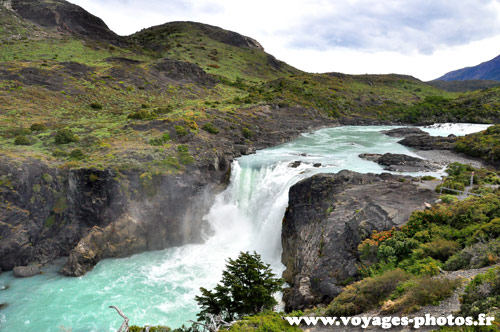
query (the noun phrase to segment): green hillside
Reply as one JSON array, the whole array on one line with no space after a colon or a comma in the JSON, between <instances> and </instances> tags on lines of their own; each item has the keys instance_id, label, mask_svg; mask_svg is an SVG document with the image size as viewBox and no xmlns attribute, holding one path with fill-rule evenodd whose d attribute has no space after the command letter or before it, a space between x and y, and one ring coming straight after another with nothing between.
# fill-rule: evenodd
<instances>
[{"instance_id":1,"label":"green hillside","mask_svg":"<svg viewBox=\"0 0 500 332\"><path fill-rule=\"evenodd\" d=\"M12 157L29 156L69 167L117 165L121 167L143 167L150 158L166 160L160 168L164 171L178 171L184 169L178 146L186 146L196 160L209 145L223 137L231 142L238 136L245 145L259 140L259 135L249 135L246 130L259 132L258 121L265 122L258 111L266 105L281 108L281 116L293 107L303 108L304 117L307 109L316 109L339 122L350 123L400 122L457 121L461 120L484 122L498 121L498 88L461 95L440 90L409 76L379 75L309 74L294 68L266 53L258 42L248 37L212 26L190 22L176 22L146 29L125 38L118 37L99 19L80 8L61 0L29 1L13 0L10 6L4 1L0 7L0 152ZM428 101L447 100L446 108L431 112L423 111ZM64 130L70 136L69 142L57 143L55 138ZM271 119L282 123L275 112Z\"/></svg>"}]
</instances>

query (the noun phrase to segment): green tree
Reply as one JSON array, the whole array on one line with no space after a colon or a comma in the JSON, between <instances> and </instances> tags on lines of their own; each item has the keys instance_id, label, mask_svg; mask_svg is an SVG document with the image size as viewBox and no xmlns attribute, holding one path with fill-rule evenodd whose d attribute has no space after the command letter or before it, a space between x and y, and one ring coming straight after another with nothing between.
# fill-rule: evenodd
<instances>
[{"instance_id":1,"label":"green tree","mask_svg":"<svg viewBox=\"0 0 500 332\"><path fill-rule=\"evenodd\" d=\"M220 283L212 290L208 290L204 288L200 288L202 295L196 296L196 300L202 311L198 315L200 321L205 321L210 314L218 316L227 321L239 318L244 315L257 314L265 310L270 310L277 303L273 296L274 293L280 290L283 284L283 280L275 277L269 265L262 262L261 256L256 253L241 252L239 256L236 260L229 259L224 272Z\"/></svg>"}]
</instances>

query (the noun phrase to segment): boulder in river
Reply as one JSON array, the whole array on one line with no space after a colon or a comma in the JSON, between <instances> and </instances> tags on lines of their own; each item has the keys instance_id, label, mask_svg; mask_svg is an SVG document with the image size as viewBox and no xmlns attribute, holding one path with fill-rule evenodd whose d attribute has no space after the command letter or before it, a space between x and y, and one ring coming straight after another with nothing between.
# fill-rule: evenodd
<instances>
[{"instance_id":1,"label":"boulder in river","mask_svg":"<svg viewBox=\"0 0 500 332\"><path fill-rule=\"evenodd\" d=\"M41 273L40 267L36 265L31 265L29 266L20 266L14 267L13 272L14 276L20 278L24 278L33 276Z\"/></svg>"},{"instance_id":2,"label":"boulder in river","mask_svg":"<svg viewBox=\"0 0 500 332\"><path fill-rule=\"evenodd\" d=\"M397 143L416 149L421 150L453 150L458 137L451 135L447 137L433 136L428 135L411 135L406 137Z\"/></svg>"},{"instance_id":3,"label":"boulder in river","mask_svg":"<svg viewBox=\"0 0 500 332\"><path fill-rule=\"evenodd\" d=\"M382 155L380 154L373 154L365 153L358 156L363 159L375 162L383 166L385 170L397 172L411 172L434 171L441 169L442 165L419 158L407 155L401 154L397 154L387 153Z\"/></svg>"},{"instance_id":4,"label":"boulder in river","mask_svg":"<svg viewBox=\"0 0 500 332\"><path fill-rule=\"evenodd\" d=\"M395 128L395 129L380 131L384 134L391 137L405 137L413 135L429 135L428 133L424 131L419 128L413 127L406 127L404 128Z\"/></svg>"}]
</instances>

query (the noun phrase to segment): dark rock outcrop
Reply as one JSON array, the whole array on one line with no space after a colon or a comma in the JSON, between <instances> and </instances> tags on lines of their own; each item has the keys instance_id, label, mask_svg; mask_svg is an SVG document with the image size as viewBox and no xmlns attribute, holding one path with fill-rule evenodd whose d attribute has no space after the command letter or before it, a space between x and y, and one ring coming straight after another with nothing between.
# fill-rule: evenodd
<instances>
[{"instance_id":1,"label":"dark rock outcrop","mask_svg":"<svg viewBox=\"0 0 500 332\"><path fill-rule=\"evenodd\" d=\"M368 160L373 161L383 166L385 170L396 172L411 172L432 171L440 170L443 166L423 159L410 156L402 154L397 154L387 153L382 155L380 154L370 154L360 154L359 157Z\"/></svg>"},{"instance_id":2,"label":"dark rock outcrop","mask_svg":"<svg viewBox=\"0 0 500 332\"><path fill-rule=\"evenodd\" d=\"M20 266L14 267L13 272L14 276L20 278L24 278L33 276L41 273L40 267L37 265L31 265L29 266Z\"/></svg>"},{"instance_id":3,"label":"dark rock outcrop","mask_svg":"<svg viewBox=\"0 0 500 332\"><path fill-rule=\"evenodd\" d=\"M175 81L182 84L191 83L197 83L203 86L213 86L217 83L214 78L206 73L202 68L195 64L165 58L158 62L154 67L159 73L167 78Z\"/></svg>"},{"instance_id":4,"label":"dark rock outcrop","mask_svg":"<svg viewBox=\"0 0 500 332\"><path fill-rule=\"evenodd\" d=\"M447 137L431 136L429 134L425 135L411 135L406 137L402 140L397 143L413 148L420 150L453 150L457 140L456 136L451 135Z\"/></svg>"},{"instance_id":5,"label":"dark rock outcrop","mask_svg":"<svg viewBox=\"0 0 500 332\"><path fill-rule=\"evenodd\" d=\"M18 15L41 26L51 28L55 28L63 32L68 32L80 36L111 43L118 45L122 45L126 44L125 40L110 30L102 20L86 11L82 8L66 1L60 0L41 1L23 0L12 0L11 7Z\"/></svg>"},{"instance_id":6,"label":"dark rock outcrop","mask_svg":"<svg viewBox=\"0 0 500 332\"><path fill-rule=\"evenodd\" d=\"M349 171L342 171L337 174L319 174L298 183L289 190L289 205L284 218L282 232L282 243L283 247L282 262L287 266L283 276L290 287L283 295L287 310L304 309L320 303L328 303L340 292L342 282L357 275L357 245L371 234L373 230L386 230L405 223L413 210L425 207L423 202L431 202L435 200L436 195L433 191L421 188L406 178L385 173L380 175L362 174Z\"/></svg>"},{"instance_id":7,"label":"dark rock outcrop","mask_svg":"<svg viewBox=\"0 0 500 332\"><path fill-rule=\"evenodd\" d=\"M406 127L404 128L398 128L390 130L382 131L383 134L393 137L403 137L403 139L397 143L420 150L453 150L457 139L456 135L449 135L448 137L432 136L428 133L418 128L412 127Z\"/></svg>"},{"instance_id":8,"label":"dark rock outcrop","mask_svg":"<svg viewBox=\"0 0 500 332\"><path fill-rule=\"evenodd\" d=\"M395 129L380 131L384 134L391 137L406 137L412 135L429 135L429 134L422 130L418 128L414 127L405 127L403 128L395 128Z\"/></svg>"}]
</instances>

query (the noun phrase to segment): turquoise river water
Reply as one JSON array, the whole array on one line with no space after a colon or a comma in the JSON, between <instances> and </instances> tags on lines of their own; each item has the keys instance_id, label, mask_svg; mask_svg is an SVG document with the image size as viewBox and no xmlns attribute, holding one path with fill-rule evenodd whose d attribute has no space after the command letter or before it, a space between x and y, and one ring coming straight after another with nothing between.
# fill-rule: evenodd
<instances>
[{"instance_id":1,"label":"turquoise river water","mask_svg":"<svg viewBox=\"0 0 500 332\"><path fill-rule=\"evenodd\" d=\"M257 251L273 268L276 273L281 274L283 267L280 261L281 249L281 223L288 201L288 190L295 182L320 172L337 172L344 169L365 173L382 173L382 168L378 164L360 159L359 153L400 153L415 155L411 150L397 143L398 139L381 135L379 131L395 127L368 126L360 127L347 126L320 130L302 135L294 141L280 146L259 151L255 154L239 158L233 163L231 181L227 189L217 196L214 204L205 218L215 232L205 237L205 243L139 254L127 258L102 260L91 272L80 278L66 278L57 273L58 265L45 267L41 275L25 279L15 279L11 272L0 274L0 302L9 304L0 313L0 330L8 332L43 332L62 331L62 327L77 332L103 332L116 331L123 320L108 305L118 306L129 316L131 324L143 325L148 324L178 327L195 318L198 310L194 298L200 287L212 288L220 278L228 257L236 257L240 251ZM440 125L423 129L434 135L460 135L485 129L486 125ZM289 163L300 159L303 163L297 168L288 167ZM313 168L312 163L322 163L321 168ZM443 171L425 174L441 176Z\"/></svg>"}]
</instances>

